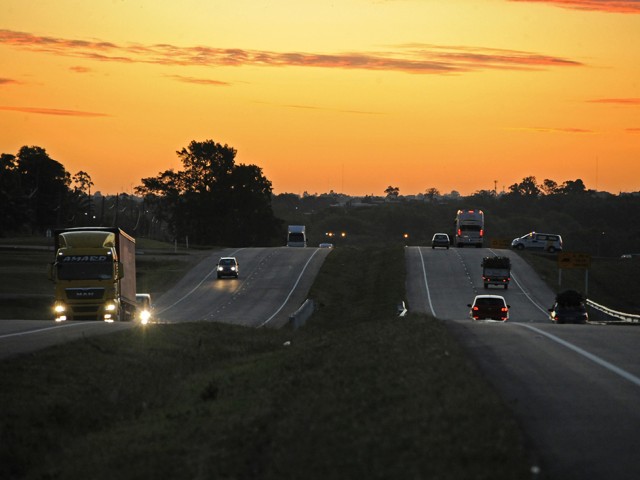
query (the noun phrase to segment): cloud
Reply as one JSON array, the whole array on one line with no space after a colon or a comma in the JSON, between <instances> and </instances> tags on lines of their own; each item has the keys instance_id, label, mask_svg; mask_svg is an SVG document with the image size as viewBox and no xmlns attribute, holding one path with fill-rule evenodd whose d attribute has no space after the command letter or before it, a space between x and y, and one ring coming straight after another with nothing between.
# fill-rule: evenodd
<instances>
[{"instance_id":1,"label":"cloud","mask_svg":"<svg viewBox=\"0 0 640 480\"><path fill-rule=\"evenodd\" d=\"M333 112L353 114L364 115L383 115L383 113L374 111L353 110L335 109L337 108L324 107L308 105L284 104L280 104L280 105L267 102L254 102L256 103L270 105L275 105L281 107L295 109L313 110L324 111L329 111Z\"/></svg>"},{"instance_id":2,"label":"cloud","mask_svg":"<svg viewBox=\"0 0 640 480\"><path fill-rule=\"evenodd\" d=\"M640 0L508 0L514 2L546 3L551 5L569 9L592 11L598 11L614 13L636 14L640 13Z\"/></svg>"},{"instance_id":3,"label":"cloud","mask_svg":"<svg viewBox=\"0 0 640 480\"><path fill-rule=\"evenodd\" d=\"M532 132L545 133L551 133L574 134L593 134L598 133L592 130L580 128L570 127L559 128L557 127L522 127L511 129L513 130L528 131Z\"/></svg>"},{"instance_id":4,"label":"cloud","mask_svg":"<svg viewBox=\"0 0 640 480\"><path fill-rule=\"evenodd\" d=\"M627 128L626 131L627 133L634 134L640 134L640 128Z\"/></svg>"},{"instance_id":5,"label":"cloud","mask_svg":"<svg viewBox=\"0 0 640 480\"><path fill-rule=\"evenodd\" d=\"M400 72L418 74L455 74L493 69L512 70L535 70L554 67L576 67L584 64L568 59L529 52L473 47L439 46L424 44L412 44L396 46L385 52L350 52L336 53L280 52L199 46L183 47L167 44L142 45L138 44L119 45L111 42L78 40L39 36L28 33L0 29L0 44L26 50L63 56L109 62L142 63L172 66L236 67L245 66L296 67L308 67Z\"/></svg>"},{"instance_id":6,"label":"cloud","mask_svg":"<svg viewBox=\"0 0 640 480\"><path fill-rule=\"evenodd\" d=\"M202 85L219 86L230 86L232 83L217 80L197 78L178 75L167 75L168 78L171 78L181 82L196 84Z\"/></svg>"},{"instance_id":7,"label":"cloud","mask_svg":"<svg viewBox=\"0 0 640 480\"><path fill-rule=\"evenodd\" d=\"M640 106L640 98L608 98L603 99L594 99L587 102L594 103L609 104L627 106Z\"/></svg>"},{"instance_id":8,"label":"cloud","mask_svg":"<svg viewBox=\"0 0 640 480\"><path fill-rule=\"evenodd\" d=\"M73 66L68 69L77 73L87 73L92 71L91 69L86 67L80 66Z\"/></svg>"},{"instance_id":9,"label":"cloud","mask_svg":"<svg viewBox=\"0 0 640 480\"><path fill-rule=\"evenodd\" d=\"M105 117L110 115L102 113L77 111L73 110L29 107L0 106L0 110L9 111L14 111L24 113L50 115L67 116L90 117Z\"/></svg>"},{"instance_id":10,"label":"cloud","mask_svg":"<svg viewBox=\"0 0 640 480\"><path fill-rule=\"evenodd\" d=\"M0 86L7 85L15 85L20 84L22 83L14 79L6 78L0 78Z\"/></svg>"}]
</instances>

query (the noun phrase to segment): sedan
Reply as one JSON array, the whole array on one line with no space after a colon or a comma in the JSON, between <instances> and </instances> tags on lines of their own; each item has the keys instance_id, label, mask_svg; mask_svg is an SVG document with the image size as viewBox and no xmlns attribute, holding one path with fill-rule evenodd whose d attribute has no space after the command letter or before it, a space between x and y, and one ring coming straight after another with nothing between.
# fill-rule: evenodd
<instances>
[{"instance_id":1,"label":"sedan","mask_svg":"<svg viewBox=\"0 0 640 480\"><path fill-rule=\"evenodd\" d=\"M507 321L509 317L509 311L510 307L502 296L496 295L477 295L474 299L473 303L467 305L470 309L470 317L474 320L483 320L487 319L501 321Z\"/></svg>"}]
</instances>

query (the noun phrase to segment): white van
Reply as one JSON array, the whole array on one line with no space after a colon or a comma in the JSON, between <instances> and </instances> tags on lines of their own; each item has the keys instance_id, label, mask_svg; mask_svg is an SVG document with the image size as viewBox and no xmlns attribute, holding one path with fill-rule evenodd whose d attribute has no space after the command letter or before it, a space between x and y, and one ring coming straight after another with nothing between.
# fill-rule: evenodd
<instances>
[{"instance_id":1,"label":"white van","mask_svg":"<svg viewBox=\"0 0 640 480\"><path fill-rule=\"evenodd\" d=\"M545 251L551 253L562 251L563 247L562 237L557 234L531 232L523 236L514 239L511 244L511 248L520 250L527 249L533 249Z\"/></svg>"}]
</instances>

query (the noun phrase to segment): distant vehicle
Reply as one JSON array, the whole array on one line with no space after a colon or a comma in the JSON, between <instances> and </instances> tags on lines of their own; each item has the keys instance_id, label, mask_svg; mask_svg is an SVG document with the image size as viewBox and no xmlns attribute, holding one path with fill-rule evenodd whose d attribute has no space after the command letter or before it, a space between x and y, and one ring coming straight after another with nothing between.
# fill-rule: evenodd
<instances>
[{"instance_id":1,"label":"distant vehicle","mask_svg":"<svg viewBox=\"0 0 640 480\"><path fill-rule=\"evenodd\" d=\"M502 296L496 295L477 295L474 299L473 303L467 305L470 309L470 317L474 320L482 320L487 319L501 321L507 321L509 317L509 311L510 307Z\"/></svg>"},{"instance_id":2,"label":"distant vehicle","mask_svg":"<svg viewBox=\"0 0 640 480\"><path fill-rule=\"evenodd\" d=\"M304 225L289 225L288 227L287 246L292 247L307 247L306 230Z\"/></svg>"},{"instance_id":3,"label":"distant vehicle","mask_svg":"<svg viewBox=\"0 0 640 480\"><path fill-rule=\"evenodd\" d=\"M454 246L459 247L469 246L482 247L484 236L484 214L482 210L470 209L468 210L458 210L456 216L454 223Z\"/></svg>"},{"instance_id":4,"label":"distant vehicle","mask_svg":"<svg viewBox=\"0 0 640 480\"><path fill-rule=\"evenodd\" d=\"M331 243L320 243L319 246L319 248L333 248L333 244Z\"/></svg>"},{"instance_id":5,"label":"distant vehicle","mask_svg":"<svg viewBox=\"0 0 640 480\"><path fill-rule=\"evenodd\" d=\"M54 316L56 322L71 320L99 320L107 322L134 320L136 312L136 277L135 240L118 227L79 227L74 228L54 230L55 254L54 262L50 265L49 276L55 285Z\"/></svg>"},{"instance_id":6,"label":"distant vehicle","mask_svg":"<svg viewBox=\"0 0 640 480\"><path fill-rule=\"evenodd\" d=\"M137 312L137 318L142 324L146 324L150 322L152 314L151 298L150 294L138 293L136 294Z\"/></svg>"},{"instance_id":7,"label":"distant vehicle","mask_svg":"<svg viewBox=\"0 0 640 480\"><path fill-rule=\"evenodd\" d=\"M562 237L557 234L530 232L530 233L514 239L511 244L511 248L519 250L528 249L540 250L552 253L558 252L563 250L563 246Z\"/></svg>"},{"instance_id":8,"label":"distant vehicle","mask_svg":"<svg viewBox=\"0 0 640 480\"><path fill-rule=\"evenodd\" d=\"M579 292L572 290L567 290L560 293L556 296L556 300L552 308L549 309L550 315L550 319L557 324L564 324L568 323L583 324L588 323L588 315L583 296Z\"/></svg>"},{"instance_id":9,"label":"distant vehicle","mask_svg":"<svg viewBox=\"0 0 640 480\"><path fill-rule=\"evenodd\" d=\"M217 267L217 278L230 277L238 278L239 274L239 263L235 257L221 257L218 262Z\"/></svg>"},{"instance_id":10,"label":"distant vehicle","mask_svg":"<svg viewBox=\"0 0 640 480\"><path fill-rule=\"evenodd\" d=\"M450 244L450 240L449 236L445 233L435 233L432 239L432 249L435 249L437 247L445 247L449 250Z\"/></svg>"},{"instance_id":11,"label":"distant vehicle","mask_svg":"<svg viewBox=\"0 0 640 480\"><path fill-rule=\"evenodd\" d=\"M482 268L482 273L484 288L488 289L489 285L503 286L504 290L508 289L510 278L510 272L511 262L508 257L495 256L493 257L484 257L481 264Z\"/></svg>"}]
</instances>

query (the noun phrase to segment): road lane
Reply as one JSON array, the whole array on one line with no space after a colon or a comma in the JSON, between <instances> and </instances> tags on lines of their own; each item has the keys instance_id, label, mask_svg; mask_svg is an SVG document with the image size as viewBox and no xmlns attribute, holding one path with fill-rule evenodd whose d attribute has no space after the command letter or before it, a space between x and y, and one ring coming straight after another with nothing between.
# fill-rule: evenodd
<instances>
[{"instance_id":1,"label":"road lane","mask_svg":"<svg viewBox=\"0 0 640 480\"><path fill-rule=\"evenodd\" d=\"M640 463L636 460L640 442L637 433L640 429L640 349L640 329L636 327L611 327L599 325L556 325L549 321L546 310L553 302L554 294L525 262L512 251L495 251L509 256L512 260L514 279L508 290L482 288L480 261L483 256L491 253L490 249L473 249L433 251L429 248L407 248L407 292L410 309L430 313L428 297L432 300L433 309L476 360L481 372L500 392L521 423L537 454L544 478L557 479L640 479ZM504 323L471 321L467 309L461 309L460 303L478 293L503 294L512 308L510 321ZM428 280L429 295L424 282L425 276Z\"/></svg>"}]
</instances>

